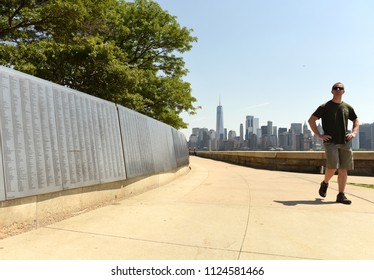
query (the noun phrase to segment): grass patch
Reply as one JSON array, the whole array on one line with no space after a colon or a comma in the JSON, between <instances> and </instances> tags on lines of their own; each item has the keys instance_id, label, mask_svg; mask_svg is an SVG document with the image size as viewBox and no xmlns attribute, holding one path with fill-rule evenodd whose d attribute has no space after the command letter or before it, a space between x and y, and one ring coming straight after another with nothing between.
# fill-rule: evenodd
<instances>
[{"instance_id":1,"label":"grass patch","mask_svg":"<svg viewBox=\"0 0 374 280\"><path fill-rule=\"evenodd\" d=\"M374 189L374 184L369 184L353 183L349 182L346 184L351 185L361 187Z\"/></svg>"}]
</instances>

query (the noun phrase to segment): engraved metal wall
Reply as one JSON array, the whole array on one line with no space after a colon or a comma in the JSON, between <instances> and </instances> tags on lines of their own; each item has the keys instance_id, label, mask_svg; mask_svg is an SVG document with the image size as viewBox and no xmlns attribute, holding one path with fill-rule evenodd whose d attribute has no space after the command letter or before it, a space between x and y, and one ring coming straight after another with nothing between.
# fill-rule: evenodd
<instances>
[{"instance_id":1,"label":"engraved metal wall","mask_svg":"<svg viewBox=\"0 0 374 280\"><path fill-rule=\"evenodd\" d=\"M183 134L179 132L174 129L172 129L173 144L174 144L175 155L177 167L185 166L189 164L189 152L186 138Z\"/></svg>"},{"instance_id":2,"label":"engraved metal wall","mask_svg":"<svg viewBox=\"0 0 374 280\"><path fill-rule=\"evenodd\" d=\"M3 160L4 169L5 191L6 198L12 198L24 196L45 191L52 191L62 189L61 178L61 174L56 133L52 88L43 82L20 77L19 74L2 68L0 74L0 81L1 85L0 94L0 114Z\"/></svg>"},{"instance_id":3,"label":"engraved metal wall","mask_svg":"<svg viewBox=\"0 0 374 280\"><path fill-rule=\"evenodd\" d=\"M121 128L122 141L125 161L126 173L127 177L131 178L144 175L153 174L155 173L153 156L151 142L150 144L151 135L148 126L147 117L141 114L119 105L117 104Z\"/></svg>"},{"instance_id":4,"label":"engraved metal wall","mask_svg":"<svg viewBox=\"0 0 374 280\"><path fill-rule=\"evenodd\" d=\"M63 87L54 88L58 136L60 152L62 172L62 181L64 188L70 188L98 183L118 180L126 178L124 169L122 148L119 129L119 123L118 116L115 104L86 94Z\"/></svg>"},{"instance_id":5,"label":"engraved metal wall","mask_svg":"<svg viewBox=\"0 0 374 280\"><path fill-rule=\"evenodd\" d=\"M5 199L5 185L3 169L3 163L2 158L3 158L2 154L2 150L1 143L0 145L0 201L4 201ZM2 142L1 136L1 132L0 135L0 143Z\"/></svg>"},{"instance_id":6,"label":"engraved metal wall","mask_svg":"<svg viewBox=\"0 0 374 280\"><path fill-rule=\"evenodd\" d=\"M118 108L120 120L127 177L131 178L140 176L165 172L176 168L182 166L182 164L178 165L177 160L176 150L184 155L188 155L187 142L177 137L183 135L170 126L160 122L124 107L118 105ZM187 165L189 159L182 161Z\"/></svg>"},{"instance_id":7,"label":"engraved metal wall","mask_svg":"<svg viewBox=\"0 0 374 280\"><path fill-rule=\"evenodd\" d=\"M163 123L157 121L149 117L148 122L148 126L150 131L151 137L150 141L152 148L152 152L154 161L154 165L155 173L160 173L177 168L175 153L173 145L173 140L171 131L171 127Z\"/></svg>"},{"instance_id":8,"label":"engraved metal wall","mask_svg":"<svg viewBox=\"0 0 374 280\"><path fill-rule=\"evenodd\" d=\"M49 192L126 178L124 169L123 158L122 148L119 129L118 117L115 104L18 72L1 66L0 71L0 132L4 170L5 198L8 199Z\"/></svg>"},{"instance_id":9,"label":"engraved metal wall","mask_svg":"<svg viewBox=\"0 0 374 280\"><path fill-rule=\"evenodd\" d=\"M186 139L182 134L170 126L119 105L7 68L0 66L0 201L72 188L165 172L188 164L188 152Z\"/></svg>"}]
</instances>

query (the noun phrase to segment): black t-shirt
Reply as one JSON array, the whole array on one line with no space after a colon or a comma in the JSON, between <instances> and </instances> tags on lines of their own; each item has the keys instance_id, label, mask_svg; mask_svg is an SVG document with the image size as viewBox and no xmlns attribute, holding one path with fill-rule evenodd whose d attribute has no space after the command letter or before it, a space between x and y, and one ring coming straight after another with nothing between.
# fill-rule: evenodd
<instances>
[{"instance_id":1,"label":"black t-shirt","mask_svg":"<svg viewBox=\"0 0 374 280\"><path fill-rule=\"evenodd\" d=\"M329 135L333 138L327 142L338 144L342 144L346 143L346 136L347 132L348 120L354 121L357 117L357 116L353 108L348 104L344 102L340 103L336 103L331 100L326 103L319 106L313 115L319 119L322 118L322 125L324 132L324 134Z\"/></svg>"}]
</instances>

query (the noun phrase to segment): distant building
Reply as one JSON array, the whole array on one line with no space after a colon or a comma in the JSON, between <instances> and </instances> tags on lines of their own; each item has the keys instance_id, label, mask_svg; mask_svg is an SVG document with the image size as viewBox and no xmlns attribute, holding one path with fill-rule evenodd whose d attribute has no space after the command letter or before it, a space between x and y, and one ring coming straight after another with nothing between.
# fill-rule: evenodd
<instances>
[{"instance_id":1,"label":"distant building","mask_svg":"<svg viewBox=\"0 0 374 280\"><path fill-rule=\"evenodd\" d=\"M245 140L249 140L251 136L251 134L255 133L254 126L254 116L246 116L245 130L246 134L245 136Z\"/></svg>"},{"instance_id":2,"label":"distant building","mask_svg":"<svg viewBox=\"0 0 374 280\"><path fill-rule=\"evenodd\" d=\"M223 141L225 138L225 133L223 123L223 108L221 105L221 101L219 101L219 105L217 107L216 124L216 131L218 140L219 140Z\"/></svg>"},{"instance_id":3,"label":"distant building","mask_svg":"<svg viewBox=\"0 0 374 280\"><path fill-rule=\"evenodd\" d=\"M236 139L236 132L232 130L230 130L228 134L228 140L231 141L229 140L233 141L234 139L235 137Z\"/></svg>"},{"instance_id":4,"label":"distant building","mask_svg":"<svg viewBox=\"0 0 374 280\"><path fill-rule=\"evenodd\" d=\"M243 129L244 131L243 126L243 124L240 124L240 141L242 142L244 139L244 134Z\"/></svg>"},{"instance_id":5,"label":"distant building","mask_svg":"<svg viewBox=\"0 0 374 280\"><path fill-rule=\"evenodd\" d=\"M374 123L370 124L364 124L360 125L359 130L359 148L365 150L374 150Z\"/></svg>"},{"instance_id":6,"label":"distant building","mask_svg":"<svg viewBox=\"0 0 374 280\"><path fill-rule=\"evenodd\" d=\"M291 123L291 132L297 135L303 134L302 133L302 123Z\"/></svg>"}]
</instances>

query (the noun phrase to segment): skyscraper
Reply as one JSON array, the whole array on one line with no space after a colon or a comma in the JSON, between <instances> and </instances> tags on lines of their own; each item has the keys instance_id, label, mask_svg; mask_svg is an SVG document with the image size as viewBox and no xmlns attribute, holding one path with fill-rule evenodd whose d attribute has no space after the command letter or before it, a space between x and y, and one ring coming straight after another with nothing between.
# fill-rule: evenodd
<instances>
[{"instance_id":1,"label":"skyscraper","mask_svg":"<svg viewBox=\"0 0 374 280\"><path fill-rule=\"evenodd\" d=\"M223 118L223 109L221 105L221 101L219 99L219 106L217 106L216 126L216 131L218 140L219 140L223 141L224 139L225 131L224 133Z\"/></svg>"},{"instance_id":2,"label":"skyscraper","mask_svg":"<svg viewBox=\"0 0 374 280\"><path fill-rule=\"evenodd\" d=\"M240 141L243 141L244 139L243 124L240 124Z\"/></svg>"},{"instance_id":3,"label":"skyscraper","mask_svg":"<svg viewBox=\"0 0 374 280\"><path fill-rule=\"evenodd\" d=\"M259 119L260 118L254 118L253 121L253 133L257 133L255 132L260 128Z\"/></svg>"},{"instance_id":4,"label":"skyscraper","mask_svg":"<svg viewBox=\"0 0 374 280\"><path fill-rule=\"evenodd\" d=\"M246 130L246 134L245 139L248 140L250 139L251 135L252 134L257 132L255 131L254 130L254 116L246 116L246 124L245 126Z\"/></svg>"},{"instance_id":5,"label":"skyscraper","mask_svg":"<svg viewBox=\"0 0 374 280\"><path fill-rule=\"evenodd\" d=\"M303 134L302 133L302 123L291 123L291 129L292 133L296 134L297 135Z\"/></svg>"}]
</instances>

